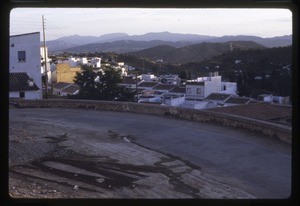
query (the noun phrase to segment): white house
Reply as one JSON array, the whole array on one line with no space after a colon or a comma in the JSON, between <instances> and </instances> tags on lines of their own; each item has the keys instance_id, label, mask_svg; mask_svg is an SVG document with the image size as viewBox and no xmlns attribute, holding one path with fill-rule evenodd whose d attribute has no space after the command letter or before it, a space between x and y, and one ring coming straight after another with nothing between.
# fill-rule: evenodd
<instances>
[{"instance_id":1,"label":"white house","mask_svg":"<svg viewBox=\"0 0 300 206\"><path fill-rule=\"evenodd\" d=\"M82 57L81 59L80 57L79 63L84 65L88 63L87 58L88 57Z\"/></svg>"},{"instance_id":2,"label":"white house","mask_svg":"<svg viewBox=\"0 0 300 206\"><path fill-rule=\"evenodd\" d=\"M100 68L101 66L101 58L95 57L91 59L88 63L88 65L93 67L94 68Z\"/></svg>"},{"instance_id":3,"label":"white house","mask_svg":"<svg viewBox=\"0 0 300 206\"><path fill-rule=\"evenodd\" d=\"M237 92L237 83L233 82L221 82L221 93L232 94L236 94Z\"/></svg>"},{"instance_id":4,"label":"white house","mask_svg":"<svg viewBox=\"0 0 300 206\"><path fill-rule=\"evenodd\" d=\"M203 77L199 77L195 80L189 81L186 82L186 99L195 100L202 100L207 97L211 94L214 93L218 93L235 94L237 90L237 86L236 83L232 82L222 82L221 80L221 76L218 75L218 72L213 72L215 73L210 73L210 76Z\"/></svg>"},{"instance_id":5,"label":"white house","mask_svg":"<svg viewBox=\"0 0 300 206\"><path fill-rule=\"evenodd\" d=\"M200 77L195 81L187 81L186 84L186 99L202 100L203 99L210 95L212 93L220 93L221 91L221 76L218 75L218 73L214 73L207 77Z\"/></svg>"},{"instance_id":6,"label":"white house","mask_svg":"<svg viewBox=\"0 0 300 206\"><path fill-rule=\"evenodd\" d=\"M73 57L69 57L68 60L64 60L64 61L58 63L65 63L70 65L70 67L78 67L79 63L78 62L79 60L77 58Z\"/></svg>"},{"instance_id":7,"label":"white house","mask_svg":"<svg viewBox=\"0 0 300 206\"><path fill-rule=\"evenodd\" d=\"M268 102L273 102L273 95L271 94L260 94L262 95L258 95L257 99L261 101Z\"/></svg>"},{"instance_id":8,"label":"white house","mask_svg":"<svg viewBox=\"0 0 300 206\"><path fill-rule=\"evenodd\" d=\"M10 92L9 97L16 97L28 99L42 99L42 87L41 64L40 41L40 32L33 32L35 33L30 33L10 36L9 49L9 71L12 78L13 79L22 81L18 83L14 82L10 82L10 85L19 84L27 84L30 88L36 88L33 90L24 90L28 89L27 86L21 87L23 86L18 87L17 91L12 91L10 87ZM16 89L16 87L13 88Z\"/></svg>"},{"instance_id":9,"label":"white house","mask_svg":"<svg viewBox=\"0 0 300 206\"><path fill-rule=\"evenodd\" d=\"M168 94L163 94L162 102L164 105L171 106L180 107L178 106L182 105L185 100L185 96L184 95Z\"/></svg>"},{"instance_id":10,"label":"white house","mask_svg":"<svg viewBox=\"0 0 300 206\"><path fill-rule=\"evenodd\" d=\"M177 85L178 84L182 81L181 80L178 75L169 74L167 75L160 75L160 77L159 78L162 83L167 84Z\"/></svg>"},{"instance_id":11,"label":"white house","mask_svg":"<svg viewBox=\"0 0 300 206\"><path fill-rule=\"evenodd\" d=\"M153 74L142 74L138 77L142 79L140 80L149 81L156 81L156 76Z\"/></svg>"}]
</instances>

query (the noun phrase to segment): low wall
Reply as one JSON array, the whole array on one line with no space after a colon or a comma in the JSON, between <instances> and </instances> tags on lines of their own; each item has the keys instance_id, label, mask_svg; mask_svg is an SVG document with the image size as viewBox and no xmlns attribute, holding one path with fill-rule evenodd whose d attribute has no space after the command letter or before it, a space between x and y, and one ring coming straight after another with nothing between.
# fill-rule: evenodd
<instances>
[{"instance_id":1,"label":"low wall","mask_svg":"<svg viewBox=\"0 0 300 206\"><path fill-rule=\"evenodd\" d=\"M196 110L165 106L146 104L127 102L102 101L94 100L80 100L62 99L32 100L10 99L10 104L13 104L21 108L52 108L50 107L59 108L79 108L100 110L109 111L126 112L157 115L166 116L170 116L182 119L197 121L201 122L216 123L222 125L239 129L245 129L253 132L258 133L274 138L280 139L280 140L290 144L292 141L292 132L290 127L288 127L254 119L216 112L201 110Z\"/></svg>"}]
</instances>

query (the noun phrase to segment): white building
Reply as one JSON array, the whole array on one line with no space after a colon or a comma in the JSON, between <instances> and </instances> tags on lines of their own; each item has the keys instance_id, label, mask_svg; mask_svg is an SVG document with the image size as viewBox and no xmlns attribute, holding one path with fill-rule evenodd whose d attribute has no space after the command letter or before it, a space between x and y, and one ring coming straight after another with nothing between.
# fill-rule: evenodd
<instances>
[{"instance_id":1,"label":"white building","mask_svg":"<svg viewBox=\"0 0 300 206\"><path fill-rule=\"evenodd\" d=\"M233 82L221 82L221 93L232 94L236 94L237 90L237 83Z\"/></svg>"},{"instance_id":2,"label":"white building","mask_svg":"<svg viewBox=\"0 0 300 206\"><path fill-rule=\"evenodd\" d=\"M260 94L262 95L258 95L257 99L261 101L268 102L273 102L273 95L271 94Z\"/></svg>"},{"instance_id":3,"label":"white building","mask_svg":"<svg viewBox=\"0 0 300 206\"><path fill-rule=\"evenodd\" d=\"M202 100L210 95L210 94L214 93L218 93L235 94L237 90L237 84L233 82L222 82L221 80L221 76L218 75L218 72L213 72L215 73L210 73L210 76L203 77L199 77L195 80L186 82L186 99L197 100Z\"/></svg>"},{"instance_id":4,"label":"white building","mask_svg":"<svg viewBox=\"0 0 300 206\"><path fill-rule=\"evenodd\" d=\"M185 97L184 95L168 94L163 94L162 102L164 105L178 107L183 104L184 100L185 102Z\"/></svg>"},{"instance_id":5,"label":"white building","mask_svg":"<svg viewBox=\"0 0 300 206\"><path fill-rule=\"evenodd\" d=\"M57 62L60 63L65 63L70 65L70 67L78 67L79 65L79 59L73 57L69 57L68 60L65 60L61 62Z\"/></svg>"},{"instance_id":6,"label":"white building","mask_svg":"<svg viewBox=\"0 0 300 206\"><path fill-rule=\"evenodd\" d=\"M153 74L142 74L138 77L142 79L140 80L149 81L154 81L155 80L156 81L157 80L155 75Z\"/></svg>"},{"instance_id":7,"label":"white building","mask_svg":"<svg viewBox=\"0 0 300 206\"><path fill-rule=\"evenodd\" d=\"M46 74L45 70L47 67L47 74L48 84L52 84L52 80L51 71L54 71L50 69L52 68L53 70L53 66L51 66L50 61L51 63L51 59L48 56L48 48L44 49L44 47L42 46L40 47L41 59L41 72L42 76ZM46 59L47 65L45 66L45 57L46 55Z\"/></svg>"},{"instance_id":8,"label":"white building","mask_svg":"<svg viewBox=\"0 0 300 206\"><path fill-rule=\"evenodd\" d=\"M88 63L88 61L86 57L82 57L81 59L80 57L79 63L84 65Z\"/></svg>"},{"instance_id":9,"label":"white building","mask_svg":"<svg viewBox=\"0 0 300 206\"><path fill-rule=\"evenodd\" d=\"M10 86L12 86L18 91L12 91L10 87L10 92L9 97L15 97L29 99L42 99L42 87L41 64L40 41L40 32L33 32L35 33L30 33L18 35L10 36L9 49L9 71L15 82L10 82ZM28 90L27 85L29 86L30 90Z\"/></svg>"},{"instance_id":10,"label":"white building","mask_svg":"<svg viewBox=\"0 0 300 206\"><path fill-rule=\"evenodd\" d=\"M101 58L97 57L92 58L89 62L88 60L88 65L93 67L94 68L100 68L101 66Z\"/></svg>"},{"instance_id":11,"label":"white building","mask_svg":"<svg viewBox=\"0 0 300 206\"><path fill-rule=\"evenodd\" d=\"M181 80L178 75L170 74L166 75L161 75L159 78L162 83L167 84L177 85L178 84L182 81Z\"/></svg>"},{"instance_id":12,"label":"white building","mask_svg":"<svg viewBox=\"0 0 300 206\"><path fill-rule=\"evenodd\" d=\"M221 76L220 76L216 73L208 77L200 77L195 81L189 82L191 81L186 82L186 99L190 99L201 100L205 98L212 93L220 93L221 91Z\"/></svg>"}]
</instances>

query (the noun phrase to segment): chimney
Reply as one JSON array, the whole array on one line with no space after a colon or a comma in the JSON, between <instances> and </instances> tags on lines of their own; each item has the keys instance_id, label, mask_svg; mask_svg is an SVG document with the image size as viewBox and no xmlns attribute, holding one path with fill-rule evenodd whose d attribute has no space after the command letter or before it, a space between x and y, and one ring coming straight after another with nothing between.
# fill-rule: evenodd
<instances>
[{"instance_id":1,"label":"chimney","mask_svg":"<svg viewBox=\"0 0 300 206\"><path fill-rule=\"evenodd\" d=\"M29 87L33 87L34 85L34 83L32 79L29 79L28 82Z\"/></svg>"}]
</instances>

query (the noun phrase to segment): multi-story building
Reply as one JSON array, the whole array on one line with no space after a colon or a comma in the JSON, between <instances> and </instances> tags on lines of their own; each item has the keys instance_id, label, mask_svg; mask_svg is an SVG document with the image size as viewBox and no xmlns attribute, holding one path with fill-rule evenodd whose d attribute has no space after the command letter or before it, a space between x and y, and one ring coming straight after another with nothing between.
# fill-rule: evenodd
<instances>
[{"instance_id":1,"label":"multi-story building","mask_svg":"<svg viewBox=\"0 0 300 206\"><path fill-rule=\"evenodd\" d=\"M202 100L210 95L210 94L215 93L224 93L235 94L236 92L236 83L230 82L222 82L221 80L221 76L218 75L218 72L213 72L215 73L210 73L210 76L202 77L200 77L195 80L186 82L186 99L198 100Z\"/></svg>"},{"instance_id":2,"label":"multi-story building","mask_svg":"<svg viewBox=\"0 0 300 206\"><path fill-rule=\"evenodd\" d=\"M207 77L200 77L195 81L187 81L186 84L186 99L202 100L212 93L220 93L221 91L221 76L218 75L218 73L214 73Z\"/></svg>"},{"instance_id":3,"label":"multi-story building","mask_svg":"<svg viewBox=\"0 0 300 206\"><path fill-rule=\"evenodd\" d=\"M10 79L9 86L10 84L9 93L9 97L21 98L30 99L42 99L42 85L41 64L40 41L40 32L33 32L35 33L30 33L10 36L9 48L9 65Z\"/></svg>"},{"instance_id":4,"label":"multi-story building","mask_svg":"<svg viewBox=\"0 0 300 206\"><path fill-rule=\"evenodd\" d=\"M54 73L53 77L53 81L58 83L59 82L74 83L74 79L76 75L77 72L81 72L81 68L79 67L70 67L70 65L65 63L61 63L63 64L57 64L57 67Z\"/></svg>"}]
</instances>

